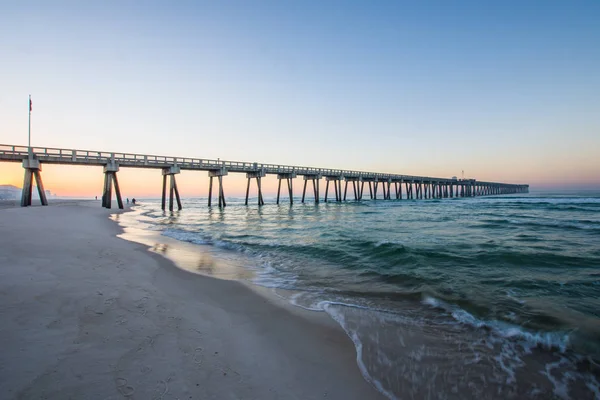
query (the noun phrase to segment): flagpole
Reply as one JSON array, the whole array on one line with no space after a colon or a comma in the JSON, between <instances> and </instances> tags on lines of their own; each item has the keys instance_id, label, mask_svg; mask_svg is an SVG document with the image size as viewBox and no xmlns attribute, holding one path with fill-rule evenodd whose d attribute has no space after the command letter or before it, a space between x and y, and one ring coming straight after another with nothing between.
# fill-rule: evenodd
<instances>
[{"instance_id":1,"label":"flagpole","mask_svg":"<svg viewBox=\"0 0 600 400\"><path fill-rule=\"evenodd\" d=\"M29 101L28 105L29 111L29 118L28 137L28 143L29 153L29 157L32 158L31 141L31 99L31 95L29 95Z\"/></svg>"}]
</instances>

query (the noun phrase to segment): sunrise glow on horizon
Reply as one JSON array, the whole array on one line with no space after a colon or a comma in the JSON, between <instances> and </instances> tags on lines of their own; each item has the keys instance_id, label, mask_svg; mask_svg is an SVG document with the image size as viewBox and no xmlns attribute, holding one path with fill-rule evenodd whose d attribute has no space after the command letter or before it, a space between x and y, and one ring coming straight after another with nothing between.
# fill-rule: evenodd
<instances>
[{"instance_id":1,"label":"sunrise glow on horizon","mask_svg":"<svg viewBox=\"0 0 600 400\"><path fill-rule=\"evenodd\" d=\"M4 6L0 21L3 86L0 92L0 144L27 145L28 94L32 94L32 145L41 146L346 169L448 178L462 175L484 181L531 184L532 189L600 189L600 73L600 3L595 1L559 2L512 1L447 3L440 1L410 2L221 2L147 3L142 9L133 3L108 1L100 4L53 2L16 3ZM44 165L42 172L46 189L63 196L94 196L102 193L102 168ZM160 171L122 168L118 177L126 197L157 197L160 193ZM207 196L208 173L184 171L177 179L183 196ZM0 184L22 185L23 170L19 163L0 163ZM227 196L239 196L245 192L245 175L232 173L224 179ZM276 193L276 177L265 178L265 193ZM295 180L295 192L300 194L302 179Z\"/></svg>"}]
</instances>

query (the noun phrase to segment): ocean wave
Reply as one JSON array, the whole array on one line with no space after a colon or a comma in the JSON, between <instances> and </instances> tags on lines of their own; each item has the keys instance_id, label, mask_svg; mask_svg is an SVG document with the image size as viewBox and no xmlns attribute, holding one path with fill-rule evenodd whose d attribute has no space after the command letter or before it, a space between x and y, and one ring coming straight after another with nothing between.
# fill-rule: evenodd
<instances>
[{"instance_id":1,"label":"ocean wave","mask_svg":"<svg viewBox=\"0 0 600 400\"><path fill-rule=\"evenodd\" d=\"M252 279L252 283L265 287L276 289L282 289L291 290L296 289L297 274L295 274L279 270L271 265L269 262L261 264L260 268L253 268L256 274L256 276Z\"/></svg>"},{"instance_id":2,"label":"ocean wave","mask_svg":"<svg viewBox=\"0 0 600 400\"><path fill-rule=\"evenodd\" d=\"M377 242L374 243L374 247L392 246L400 248L404 248L404 243L401 241L395 240L391 240L385 239L387 240L381 240ZM371 242L370 242L368 243L373 243Z\"/></svg>"},{"instance_id":3,"label":"ocean wave","mask_svg":"<svg viewBox=\"0 0 600 400\"><path fill-rule=\"evenodd\" d=\"M164 229L161 234L168 237L181 241L202 245L212 244L213 243L209 237L203 237L198 233L175 229Z\"/></svg>"},{"instance_id":4,"label":"ocean wave","mask_svg":"<svg viewBox=\"0 0 600 400\"><path fill-rule=\"evenodd\" d=\"M520 267L557 268L571 267L576 268L585 268L598 263L598 259L558 253L550 248L545 248L551 250L541 251L532 247L527 248L522 251L505 249L490 250L482 250L473 255L470 260L477 265L492 265L495 267L511 266Z\"/></svg>"},{"instance_id":5,"label":"ocean wave","mask_svg":"<svg viewBox=\"0 0 600 400\"><path fill-rule=\"evenodd\" d=\"M535 332L529 331L523 327L502 321L494 320L484 320L476 317L465 310L457 306L432 297L425 296L422 303L444 311L459 323L479 329L485 329L493 332L502 338L511 339L518 339L523 347L528 350L538 347L544 348L550 350L558 350L562 353L566 352L570 345L570 333L557 331L553 332L547 332L539 331Z\"/></svg>"},{"instance_id":6,"label":"ocean wave","mask_svg":"<svg viewBox=\"0 0 600 400\"><path fill-rule=\"evenodd\" d=\"M600 221L589 220L561 221L559 220L545 221L541 218L531 219L513 219L491 218L477 220L474 226L481 228L499 228L514 225L537 228L554 228L564 230L564 229L585 230L600 231Z\"/></svg>"},{"instance_id":7,"label":"ocean wave","mask_svg":"<svg viewBox=\"0 0 600 400\"><path fill-rule=\"evenodd\" d=\"M484 200L492 200L495 205L499 205L501 206L514 204L519 205L523 204L528 205L555 205L566 204L589 205L596 205L600 206L600 197L496 197L494 198L487 198Z\"/></svg>"},{"instance_id":8,"label":"ocean wave","mask_svg":"<svg viewBox=\"0 0 600 400\"><path fill-rule=\"evenodd\" d=\"M175 229L164 229L161 234L168 237L181 241L201 245L210 245L224 249L237 251L240 252L247 252L248 249L242 244L229 240L223 239L221 235L207 235L200 232Z\"/></svg>"}]
</instances>

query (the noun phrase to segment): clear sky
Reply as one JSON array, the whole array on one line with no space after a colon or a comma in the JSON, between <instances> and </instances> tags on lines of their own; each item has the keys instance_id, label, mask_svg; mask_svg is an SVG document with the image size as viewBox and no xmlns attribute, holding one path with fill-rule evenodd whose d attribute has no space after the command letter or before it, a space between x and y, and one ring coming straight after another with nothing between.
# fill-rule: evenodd
<instances>
[{"instance_id":1,"label":"clear sky","mask_svg":"<svg viewBox=\"0 0 600 400\"><path fill-rule=\"evenodd\" d=\"M117 1L3 1L0 5L0 143L27 144L27 97L33 95L32 138L33 145L317 166L445 177L462 175L479 179L530 184L535 188L600 188L600 1L504 0L498 1ZM65 195L98 195L102 185L101 169L48 166L42 171L47 188ZM159 171L121 170L121 186L133 196L159 195L161 180ZM195 195L207 193L206 173L185 173L179 182L183 194ZM0 182L21 185L22 170L19 165L0 163ZM226 178L227 195L243 193L243 176ZM274 177L266 183L270 191L276 186Z\"/></svg>"}]
</instances>

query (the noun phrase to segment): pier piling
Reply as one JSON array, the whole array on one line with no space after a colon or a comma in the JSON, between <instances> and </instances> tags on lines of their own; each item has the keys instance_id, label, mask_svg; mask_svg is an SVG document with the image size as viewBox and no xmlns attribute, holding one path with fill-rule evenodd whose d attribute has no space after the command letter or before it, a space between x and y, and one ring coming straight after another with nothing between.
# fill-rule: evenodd
<instances>
[{"instance_id":1,"label":"pier piling","mask_svg":"<svg viewBox=\"0 0 600 400\"><path fill-rule=\"evenodd\" d=\"M246 173L247 181L247 185L245 201L245 205L248 205L250 184L252 179L256 179L257 187L258 205L260 206L264 205L264 201L262 193L262 178L266 176L264 169L260 169L256 171ZM277 204L279 204L280 191L281 185L281 179L279 179L279 186L277 196Z\"/></svg>"},{"instance_id":2,"label":"pier piling","mask_svg":"<svg viewBox=\"0 0 600 400\"><path fill-rule=\"evenodd\" d=\"M162 191L161 206L163 211L165 211L166 202L167 184L167 177L169 177L169 211L174 211L174 199L177 203L178 210L182 210L182 206L178 189L177 187L175 175L180 174L180 168L177 164L167 168L162 169L163 180Z\"/></svg>"},{"instance_id":3,"label":"pier piling","mask_svg":"<svg viewBox=\"0 0 600 400\"><path fill-rule=\"evenodd\" d=\"M302 198L301 202L304 203L305 199L306 192L308 180L312 182L314 197L315 204L319 204L319 182L321 178L321 175L313 174L305 174L303 178L304 180L304 185Z\"/></svg>"},{"instance_id":4,"label":"pier piling","mask_svg":"<svg viewBox=\"0 0 600 400\"><path fill-rule=\"evenodd\" d=\"M21 205L23 207L32 206L33 181L35 180L40 201L43 206L47 206L48 203L41 176L42 165L39 161L31 157L23 160L23 168L25 169L23 186L22 190Z\"/></svg>"},{"instance_id":5,"label":"pier piling","mask_svg":"<svg viewBox=\"0 0 600 400\"><path fill-rule=\"evenodd\" d=\"M341 202L342 200L341 187L341 181L342 177L340 176L326 176L326 182L325 195L324 202L328 202L328 193L330 182L333 183L336 202Z\"/></svg>"},{"instance_id":6,"label":"pier piling","mask_svg":"<svg viewBox=\"0 0 600 400\"><path fill-rule=\"evenodd\" d=\"M117 197L118 208L123 210L123 204L119 186L117 178L117 173L119 170L119 166L115 161L111 161L104 166L104 173L105 177L104 182L104 187L102 199L102 207L110 209L112 206L112 188L114 184L116 197Z\"/></svg>"},{"instance_id":7,"label":"pier piling","mask_svg":"<svg viewBox=\"0 0 600 400\"><path fill-rule=\"evenodd\" d=\"M208 202L208 206L211 207L212 201L212 196L213 178L217 177L219 186L218 201L219 207L222 208L226 207L226 203L225 199L223 186L223 182L222 177L228 175L228 170L224 167L219 167L221 168L212 169L208 171L209 177L209 189Z\"/></svg>"},{"instance_id":8,"label":"pier piling","mask_svg":"<svg viewBox=\"0 0 600 400\"><path fill-rule=\"evenodd\" d=\"M402 181L398 182L397 180L395 183L394 181L395 187L396 200L397 199L402 199Z\"/></svg>"}]
</instances>

